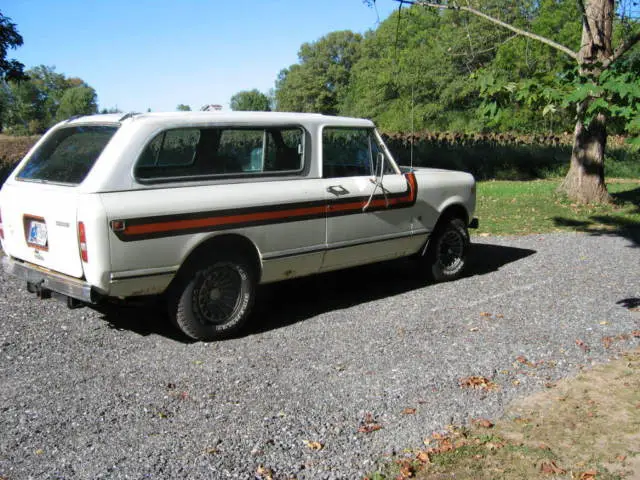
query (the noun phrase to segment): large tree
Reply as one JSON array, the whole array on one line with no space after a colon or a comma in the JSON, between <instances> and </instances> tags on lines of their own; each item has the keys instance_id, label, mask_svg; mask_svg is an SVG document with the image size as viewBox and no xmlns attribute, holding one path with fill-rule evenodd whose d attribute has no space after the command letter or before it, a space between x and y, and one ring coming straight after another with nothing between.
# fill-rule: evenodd
<instances>
[{"instance_id":1,"label":"large tree","mask_svg":"<svg viewBox=\"0 0 640 480\"><path fill-rule=\"evenodd\" d=\"M555 49L572 59L576 65L581 79L576 94L572 96L576 105L576 122L574 132L574 142L569 171L560 188L571 198L582 203L607 202L610 198L605 185L604 168L608 114L615 110L605 108L605 101L602 97L601 81L608 70L612 69L621 58L640 41L640 28L637 23L624 18L619 18L620 13L625 11L616 0L576 0L582 25L581 42L578 50L574 50L548 37L531 32L480 10L475 0L458 1L448 0L437 2L418 0L411 2L403 0L403 3L412 3L428 8L465 12ZM615 36L619 37L618 44L614 47ZM620 33L614 32L614 27L619 27Z\"/></svg>"},{"instance_id":2,"label":"large tree","mask_svg":"<svg viewBox=\"0 0 640 480\"><path fill-rule=\"evenodd\" d=\"M360 56L360 44L362 40L362 36L347 30L332 32L312 43L304 43L298 52L299 62L281 71L276 82L275 98L278 110L283 111L314 112L332 114L338 113L345 96L350 77L352 67Z\"/></svg>"},{"instance_id":3,"label":"large tree","mask_svg":"<svg viewBox=\"0 0 640 480\"><path fill-rule=\"evenodd\" d=\"M77 115L88 115L97 113L97 95L93 88L86 86L78 86L66 90L61 98L59 107L56 113L57 120L62 120Z\"/></svg>"},{"instance_id":4,"label":"large tree","mask_svg":"<svg viewBox=\"0 0 640 480\"><path fill-rule=\"evenodd\" d=\"M230 108L234 111L270 111L270 100L265 94L254 88L253 90L241 91L233 95L230 100Z\"/></svg>"},{"instance_id":5,"label":"large tree","mask_svg":"<svg viewBox=\"0 0 640 480\"><path fill-rule=\"evenodd\" d=\"M16 24L12 23L10 18L5 16L0 11L0 80L19 80L25 78L24 73L24 65L14 59L7 59L8 50L17 48L23 44L23 38L18 32Z\"/></svg>"}]
</instances>

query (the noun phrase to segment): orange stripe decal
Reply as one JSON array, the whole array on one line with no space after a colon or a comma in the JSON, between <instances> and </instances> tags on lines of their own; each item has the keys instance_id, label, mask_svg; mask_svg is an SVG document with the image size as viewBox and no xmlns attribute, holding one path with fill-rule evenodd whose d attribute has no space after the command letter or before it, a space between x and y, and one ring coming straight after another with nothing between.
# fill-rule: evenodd
<instances>
[{"instance_id":1,"label":"orange stripe decal","mask_svg":"<svg viewBox=\"0 0 640 480\"><path fill-rule=\"evenodd\" d=\"M285 222L352 214L367 213L411 206L415 203L417 196L417 183L414 173L408 173L404 175L407 185L406 192L385 195L377 192L366 211L362 209L370 199L365 197L332 201L328 200L305 202L297 204L272 206L247 208L243 210L226 210L207 212L193 212L182 214L134 219L118 219L126 225L125 231L113 231L122 241L129 241L175 235L192 232L222 230L237 227L247 227L272 223Z\"/></svg>"}]
</instances>

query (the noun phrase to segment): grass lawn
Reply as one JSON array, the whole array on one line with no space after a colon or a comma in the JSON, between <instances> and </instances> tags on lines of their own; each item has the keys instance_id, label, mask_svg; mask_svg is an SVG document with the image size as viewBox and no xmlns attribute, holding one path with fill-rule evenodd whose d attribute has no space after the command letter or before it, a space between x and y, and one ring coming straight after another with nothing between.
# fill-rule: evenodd
<instances>
[{"instance_id":1,"label":"grass lawn","mask_svg":"<svg viewBox=\"0 0 640 480\"><path fill-rule=\"evenodd\" d=\"M581 373L575 377L550 385L546 390L517 401L495 425L486 419L478 419L466 428L449 427L446 433L436 433L426 438L424 447L399 455L395 461L388 463L384 471L368 476L370 480L403 480L407 479L430 480L458 479L473 480L558 479L569 480L607 480L640 478L640 349L636 349L609 363Z\"/></svg>"},{"instance_id":2,"label":"grass lawn","mask_svg":"<svg viewBox=\"0 0 640 480\"><path fill-rule=\"evenodd\" d=\"M555 191L561 179L553 180L519 181L487 181L478 183L476 216L480 219L480 228L470 234L482 235L495 234L514 234L518 235L559 231L612 231L635 227L640 227L640 180L608 180L608 189L614 199L614 205L580 205L571 202Z\"/></svg>"}]
</instances>

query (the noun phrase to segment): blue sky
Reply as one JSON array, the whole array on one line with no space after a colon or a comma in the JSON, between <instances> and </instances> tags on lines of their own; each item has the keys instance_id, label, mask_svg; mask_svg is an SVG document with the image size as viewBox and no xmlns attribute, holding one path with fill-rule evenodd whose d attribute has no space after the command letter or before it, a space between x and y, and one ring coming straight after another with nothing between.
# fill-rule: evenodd
<instances>
[{"instance_id":1,"label":"blue sky","mask_svg":"<svg viewBox=\"0 0 640 480\"><path fill-rule=\"evenodd\" d=\"M117 107L124 111L173 111L180 102L196 110L205 104L222 104L227 110L230 97L238 91L256 88L265 93L272 88L279 71L297 61L297 52L302 43L311 42L332 31L347 29L362 33L377 26L378 16L382 22L398 5L394 0L377 0L377 11L364 5L362 0L97 0L3 0L0 11L16 23L25 45L9 52L9 57L21 61L28 68L38 65L55 66L56 72L81 78L97 91L100 108Z\"/></svg>"}]
</instances>

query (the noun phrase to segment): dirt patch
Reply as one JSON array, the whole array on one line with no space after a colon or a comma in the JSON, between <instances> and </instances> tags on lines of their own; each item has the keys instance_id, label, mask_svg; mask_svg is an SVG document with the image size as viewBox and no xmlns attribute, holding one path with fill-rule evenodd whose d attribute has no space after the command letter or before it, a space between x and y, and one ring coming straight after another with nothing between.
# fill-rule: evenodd
<instances>
[{"instance_id":1,"label":"dirt patch","mask_svg":"<svg viewBox=\"0 0 640 480\"><path fill-rule=\"evenodd\" d=\"M486 419L476 419L469 428L448 427L447 431L436 433L425 440L425 449L411 452L387 465L385 473L377 473L369 477L374 480L415 478L425 480L452 478L461 479L528 479L532 478L586 480L626 478L631 479L640 478L640 349L635 349L606 364L582 372L573 378L548 386L547 390L515 402L507 410L505 416L494 424Z\"/></svg>"}]
</instances>

